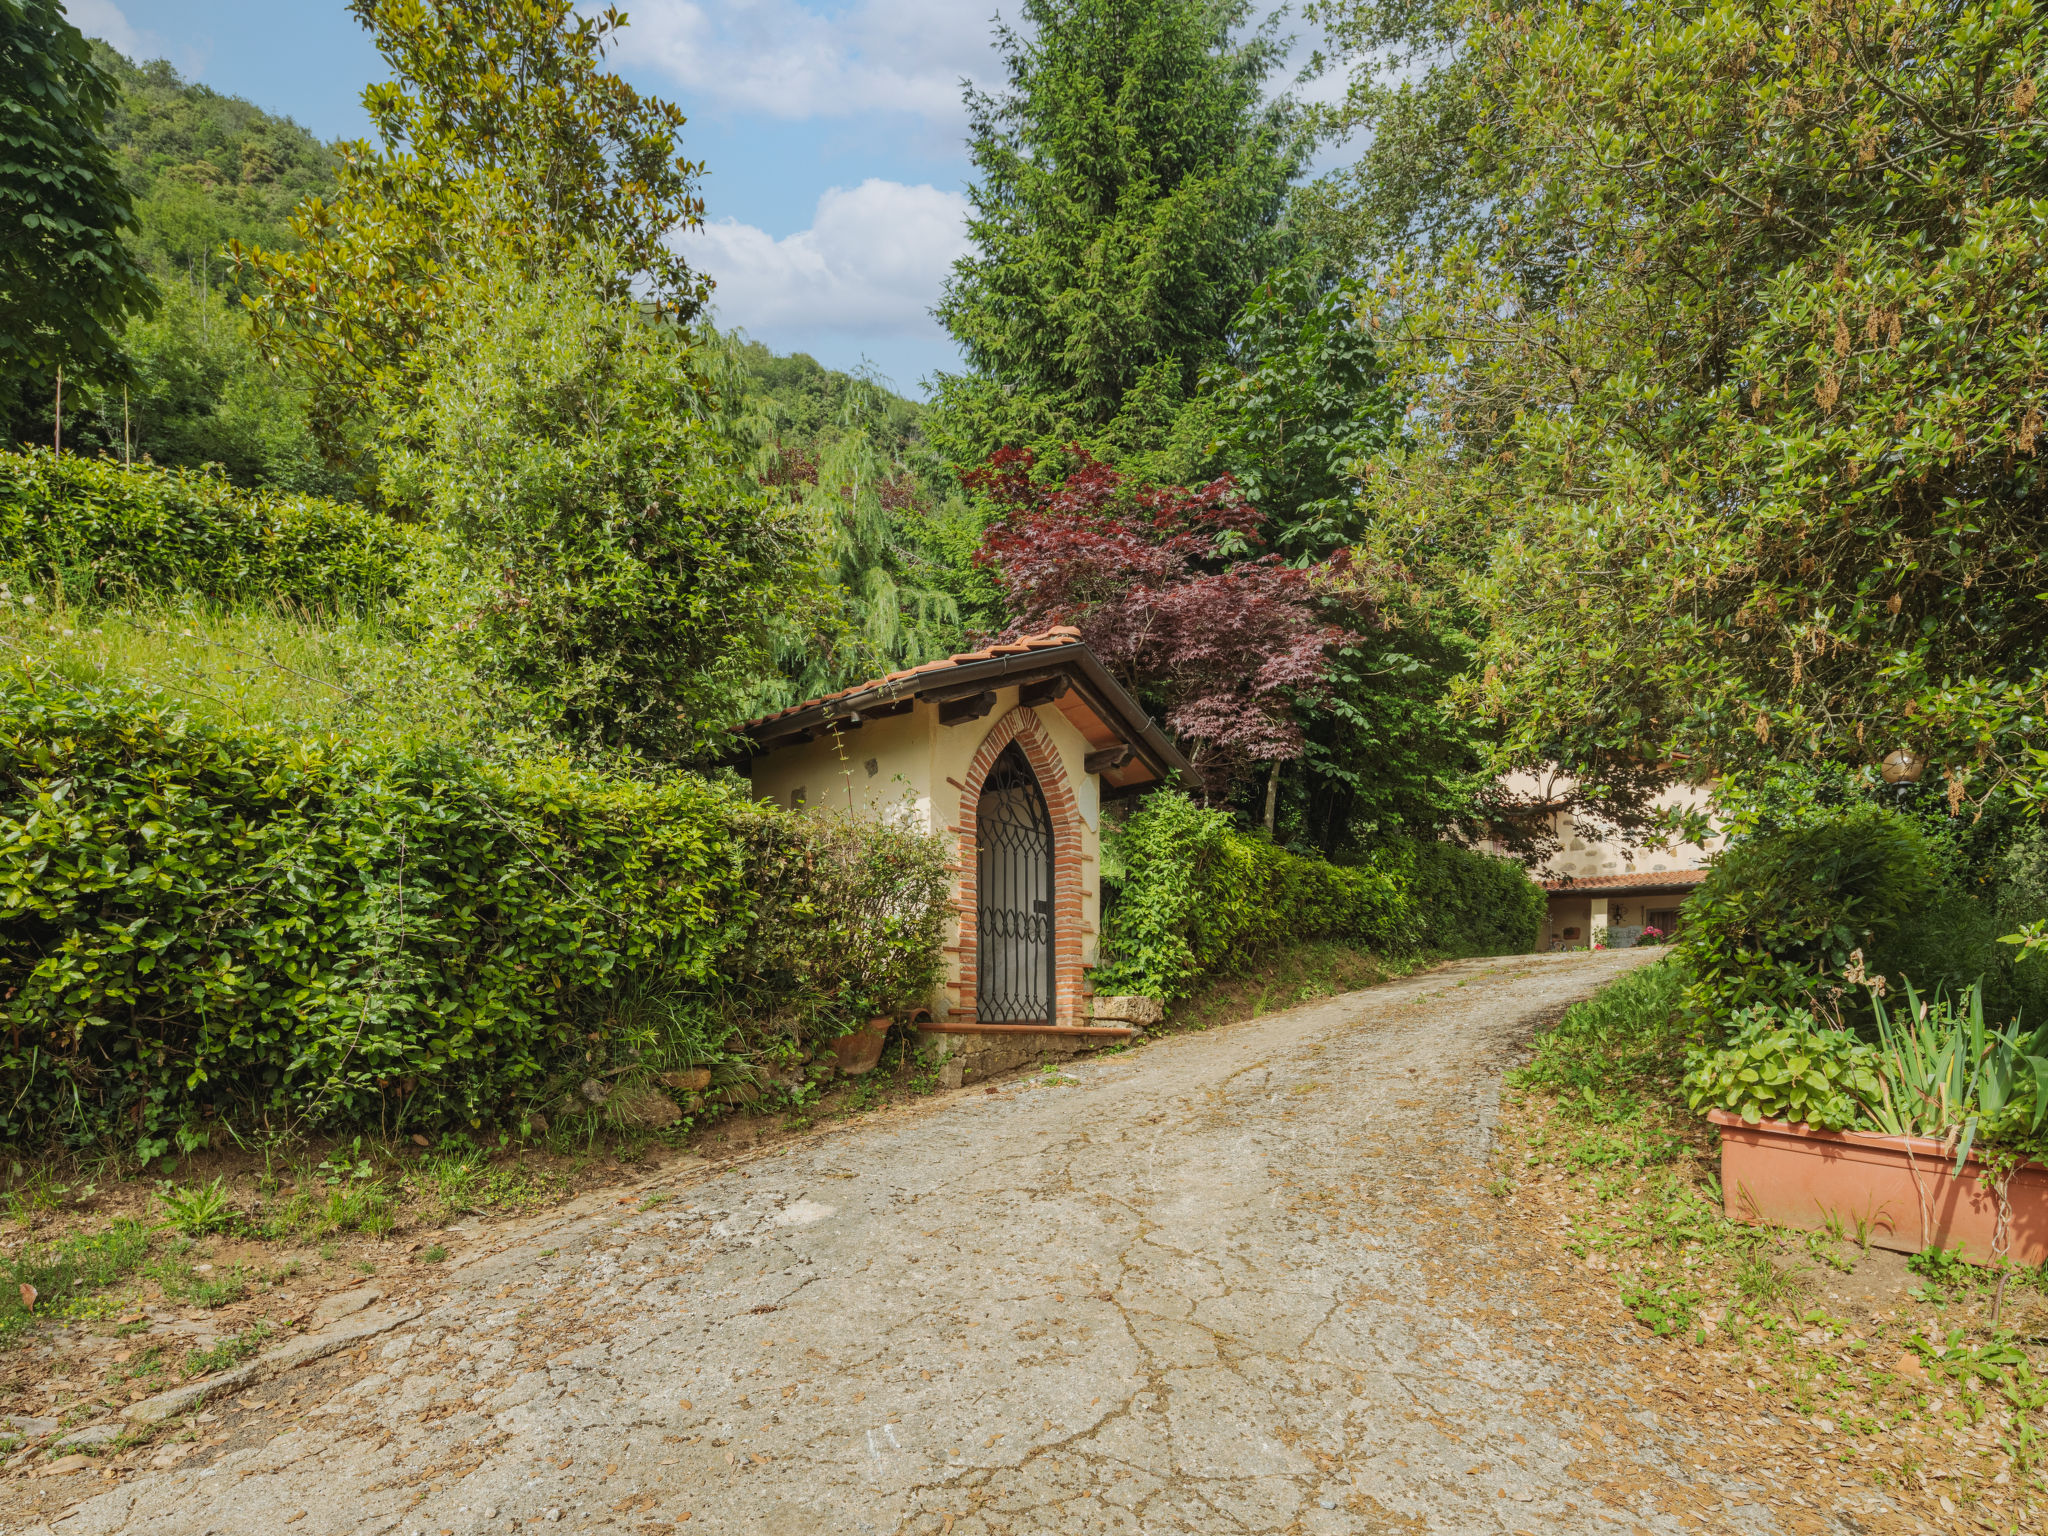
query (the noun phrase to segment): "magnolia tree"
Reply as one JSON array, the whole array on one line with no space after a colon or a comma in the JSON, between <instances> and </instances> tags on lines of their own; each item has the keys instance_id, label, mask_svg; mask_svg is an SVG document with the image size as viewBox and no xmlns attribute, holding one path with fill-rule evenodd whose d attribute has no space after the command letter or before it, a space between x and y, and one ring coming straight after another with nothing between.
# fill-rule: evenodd
<instances>
[{"instance_id":1,"label":"magnolia tree","mask_svg":"<svg viewBox=\"0 0 2048 1536\"><path fill-rule=\"evenodd\" d=\"M2040 451L2048 378L2041 323L2048 278L2042 209L2048 194L2048 33L2028 0L1767 0L1741 7L1539 3L1500 11L1458 0L1478 90L1493 104L1486 151L1500 155L1486 243L1470 241L1427 270L1394 269L1366 309L1416 399L1414 449L1387 455L1367 484L1377 522L1434 547L1487 624L1471 699L1499 724L1512 755L1598 777L1604 759L1675 764L1699 776L1792 757L1875 766L1895 751L1926 761L1956 808L2004 783L2048 791L2048 485Z\"/></svg>"},{"instance_id":2,"label":"magnolia tree","mask_svg":"<svg viewBox=\"0 0 2048 1536\"><path fill-rule=\"evenodd\" d=\"M999 576L1018 633L1071 624L1124 686L1156 710L1199 767L1211 794L1224 793L1255 766L1298 756L1305 740L1297 709L1326 691L1326 655L1347 633L1318 611L1327 566L1291 567L1264 550L1267 521L1227 476L1196 488L1140 485L1087 456L1062 483L1034 484L1030 451L1005 449L966 478L996 511L977 558Z\"/></svg>"}]
</instances>

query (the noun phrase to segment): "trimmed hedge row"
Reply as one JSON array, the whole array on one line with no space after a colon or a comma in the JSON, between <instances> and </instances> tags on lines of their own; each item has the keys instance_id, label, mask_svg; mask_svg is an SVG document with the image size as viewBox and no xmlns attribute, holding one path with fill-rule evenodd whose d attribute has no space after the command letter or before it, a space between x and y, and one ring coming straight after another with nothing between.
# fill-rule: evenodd
<instances>
[{"instance_id":1,"label":"trimmed hedge row","mask_svg":"<svg viewBox=\"0 0 2048 1536\"><path fill-rule=\"evenodd\" d=\"M1545 893L1517 863L1440 841L1412 842L1408 892L1417 909L1421 946L1430 952L1457 957L1533 952L1540 939L1547 903Z\"/></svg>"},{"instance_id":2,"label":"trimmed hedge row","mask_svg":"<svg viewBox=\"0 0 2048 1536\"><path fill-rule=\"evenodd\" d=\"M1114 846L1123 867L1114 902L1105 916L1095 987L1099 993L1135 993L1169 1001L1185 995L1201 974L1238 971L1285 944L1328 938L1383 952L1426 950L1455 956L1527 952L1537 943L1545 904L1543 893L1514 863L1438 842L1400 846L1367 865L1340 865L1295 854L1264 838L1239 833L1228 812L1201 809L1182 793L1156 792L1115 834Z\"/></svg>"},{"instance_id":3,"label":"trimmed hedge row","mask_svg":"<svg viewBox=\"0 0 2048 1536\"><path fill-rule=\"evenodd\" d=\"M12 583L45 590L54 582L70 604L125 597L141 592L188 592L219 602L276 600L324 608L400 593L408 566L433 539L430 534L354 505L236 488L216 473L151 467L130 471L111 461L33 452L0 454L0 569Z\"/></svg>"},{"instance_id":4,"label":"trimmed hedge row","mask_svg":"<svg viewBox=\"0 0 2048 1536\"><path fill-rule=\"evenodd\" d=\"M1400 872L1376 867L1343 867L1294 854L1267 840L1238 833L1228 812L1201 809L1179 792L1156 791L1115 835L1123 870L1115 902L1106 917L1094 985L1099 994L1141 994L1169 1001L1185 995L1198 975L1234 970L1284 943L1332 937L1376 949L1410 949L1416 941L1415 913Z\"/></svg>"},{"instance_id":5,"label":"trimmed hedge row","mask_svg":"<svg viewBox=\"0 0 2048 1536\"><path fill-rule=\"evenodd\" d=\"M421 750L206 728L139 696L20 681L0 682L0 1029L0 1140L194 1137L211 1117L312 1125L481 1123L541 1102L570 1078L643 1057L676 1066L737 1058L783 1068L869 1012L925 1003L935 982L947 882L937 842L880 827L836 828L766 811L692 777L647 785L545 763L503 772L446 747Z\"/></svg>"}]
</instances>

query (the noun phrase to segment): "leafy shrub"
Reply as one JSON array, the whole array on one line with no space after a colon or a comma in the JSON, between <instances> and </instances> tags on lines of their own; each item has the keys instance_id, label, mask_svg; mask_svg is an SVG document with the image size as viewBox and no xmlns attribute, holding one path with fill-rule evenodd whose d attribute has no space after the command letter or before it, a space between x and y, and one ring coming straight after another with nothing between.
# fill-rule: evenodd
<instances>
[{"instance_id":1,"label":"leafy shrub","mask_svg":"<svg viewBox=\"0 0 2048 1536\"><path fill-rule=\"evenodd\" d=\"M1691 972L1688 1004L1707 1017L1719 1020L1755 1003L1795 1006L1846 973L1852 952L1863 949L1873 970L1882 970L1887 952L1945 884L1942 860L1926 835L1911 819L1874 805L1852 806L1830 820L1751 837L1724 850L1688 902L1681 949Z\"/></svg>"},{"instance_id":2,"label":"leafy shrub","mask_svg":"<svg viewBox=\"0 0 2048 1536\"><path fill-rule=\"evenodd\" d=\"M111 461L0 452L0 569L17 588L57 588L72 605L148 592L183 592L220 602L249 598L329 609L395 594L404 586L409 565L433 540L421 531L358 507L311 498L241 490L213 472L142 467L127 471Z\"/></svg>"},{"instance_id":3,"label":"leafy shrub","mask_svg":"<svg viewBox=\"0 0 2048 1536\"><path fill-rule=\"evenodd\" d=\"M1284 943L1329 937L1380 949L1413 947L1416 937L1414 911L1400 874L1377 868L1347 868L1290 853L1265 839L1239 834L1227 812L1204 810L1178 791L1155 792L1115 835L1123 876L1116 901L1105 920L1101 964L1093 979L1098 992L1139 994L1169 1000L1185 995L1194 978L1206 972L1236 970Z\"/></svg>"},{"instance_id":4,"label":"leafy shrub","mask_svg":"<svg viewBox=\"0 0 2048 1536\"><path fill-rule=\"evenodd\" d=\"M1546 896L1517 863L1441 841L1412 842L1412 861L1408 874L1409 891L1420 923L1420 943L1428 951L1454 957L1524 953L1536 948L1546 911Z\"/></svg>"},{"instance_id":5,"label":"leafy shrub","mask_svg":"<svg viewBox=\"0 0 2048 1536\"><path fill-rule=\"evenodd\" d=\"M945 878L937 842L875 829L839 831L762 809L692 777L647 784L546 763L501 770L445 746L417 749L201 726L134 696L13 680L0 688L0 979L9 1034L0 1048L0 1136L204 1138L208 1118L282 1116L307 1124L477 1122L533 1100L558 1072L592 1070L631 1045L621 1008L657 990L700 1019L713 1048L798 1049L867 1010L929 992ZM749 1039L750 1010L783 985L795 998Z\"/></svg>"},{"instance_id":6,"label":"leafy shrub","mask_svg":"<svg viewBox=\"0 0 2048 1536\"><path fill-rule=\"evenodd\" d=\"M1685 1083L1689 1105L1698 1112L1716 1108L1739 1114L1749 1124L1768 1119L1807 1124L1819 1129L1845 1129L1860 1122L1868 1104L1882 1095L1879 1052L1846 1030L1822 1025L1809 1011L1754 1004L1736 1016L1725 1045L1699 1048L1689 1054Z\"/></svg>"}]
</instances>

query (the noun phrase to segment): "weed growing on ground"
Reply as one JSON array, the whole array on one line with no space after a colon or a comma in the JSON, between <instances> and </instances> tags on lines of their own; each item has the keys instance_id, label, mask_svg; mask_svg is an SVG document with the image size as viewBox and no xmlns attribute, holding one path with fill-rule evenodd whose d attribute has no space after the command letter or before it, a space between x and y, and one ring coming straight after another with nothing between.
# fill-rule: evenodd
<instances>
[{"instance_id":1,"label":"weed growing on ground","mask_svg":"<svg viewBox=\"0 0 2048 1536\"><path fill-rule=\"evenodd\" d=\"M143 1267L143 1273L161 1287L166 1297L209 1309L242 1299L248 1292L248 1279L242 1268L232 1267L216 1272L209 1263L203 1267L190 1256L196 1251L192 1243L187 1239Z\"/></svg>"},{"instance_id":2,"label":"weed growing on ground","mask_svg":"<svg viewBox=\"0 0 2048 1536\"><path fill-rule=\"evenodd\" d=\"M441 1222L465 1215L525 1210L557 1194L559 1183L518 1162L502 1168L492 1166L487 1153L465 1138L451 1137L420 1159L404 1176L399 1185L401 1196L427 1204Z\"/></svg>"},{"instance_id":3,"label":"weed growing on ground","mask_svg":"<svg viewBox=\"0 0 2048 1536\"><path fill-rule=\"evenodd\" d=\"M181 1374L186 1380L226 1369L254 1355L272 1331L266 1323L259 1324L221 1340L208 1350L190 1350L181 1365Z\"/></svg>"},{"instance_id":4,"label":"weed growing on ground","mask_svg":"<svg viewBox=\"0 0 2048 1536\"><path fill-rule=\"evenodd\" d=\"M234 1210L225 1179L218 1177L210 1184L184 1188L166 1180L158 1185L157 1198L170 1225L185 1236L194 1238L228 1230L240 1222L239 1214Z\"/></svg>"}]
</instances>

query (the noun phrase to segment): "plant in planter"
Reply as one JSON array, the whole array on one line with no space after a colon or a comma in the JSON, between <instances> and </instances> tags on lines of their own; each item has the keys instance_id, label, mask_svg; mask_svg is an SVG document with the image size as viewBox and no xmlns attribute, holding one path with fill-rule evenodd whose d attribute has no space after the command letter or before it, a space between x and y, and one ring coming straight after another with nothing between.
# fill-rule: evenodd
<instances>
[{"instance_id":1,"label":"plant in planter","mask_svg":"<svg viewBox=\"0 0 2048 1536\"><path fill-rule=\"evenodd\" d=\"M1887 1010L1878 988L1870 991L1880 1039L1880 1098L1868 1106L1873 1127L1887 1134L1926 1136L1954 1147L1959 1172L1980 1135L2001 1143L2033 1143L2048 1112L2048 1025L2024 1033L2016 1020L2002 1027L1986 1025L1980 987L1973 984L1952 999L1939 988L1931 999L1922 999L1909 982L1902 985L1905 1007L1898 1017Z\"/></svg>"},{"instance_id":2,"label":"plant in planter","mask_svg":"<svg viewBox=\"0 0 2048 1536\"><path fill-rule=\"evenodd\" d=\"M1822 1023L1808 1010L1757 1003L1737 1014L1727 1041L1719 1047L1699 1047L1689 1053L1685 1084L1690 1106L1698 1113L1720 1108L1754 1125L1765 1119L1802 1123L1821 1129L1846 1129L1862 1119L1864 1103L1881 1093L1877 1051L1846 1030Z\"/></svg>"},{"instance_id":3,"label":"plant in planter","mask_svg":"<svg viewBox=\"0 0 2048 1536\"><path fill-rule=\"evenodd\" d=\"M1903 984L1901 1009L1886 1009L1883 978L1861 976L1859 964L1850 975L1869 990L1879 1043L1869 1046L1846 1030L1826 1027L1807 1012L1764 1005L1744 1010L1725 1046L1693 1051L1686 1080L1689 1100L1721 1126L1723 1199L1730 1218L1809 1228L1850 1220L1869 1225L1877 1245L1912 1252L1931 1246L1967 1248L1973 1261L2048 1261L2048 1170L2026 1159L2043 1148L2042 1127L2048 1116L2048 1030L1986 1023L1980 986L1925 997Z\"/></svg>"}]
</instances>

